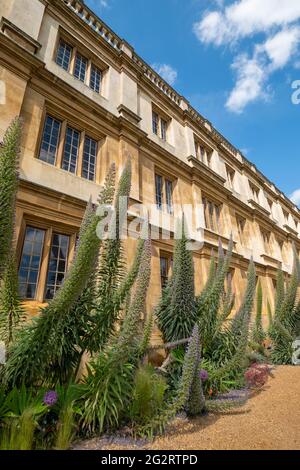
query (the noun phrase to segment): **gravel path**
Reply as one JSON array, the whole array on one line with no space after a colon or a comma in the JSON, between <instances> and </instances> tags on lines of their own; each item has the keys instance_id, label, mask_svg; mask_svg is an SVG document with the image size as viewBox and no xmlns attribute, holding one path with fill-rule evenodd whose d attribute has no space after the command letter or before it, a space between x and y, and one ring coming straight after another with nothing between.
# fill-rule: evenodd
<instances>
[{"instance_id":1,"label":"gravel path","mask_svg":"<svg viewBox=\"0 0 300 470\"><path fill-rule=\"evenodd\" d=\"M270 379L264 390L252 397L244 407L221 414L209 416L191 421L181 419L177 419L170 430L164 437L157 439L151 444L137 446L120 441L113 444L104 439L96 439L82 443L74 448L87 449L101 449L120 450L137 448L144 449L167 450L267 450L300 450L300 367L278 367L274 372L274 377Z\"/></svg>"}]
</instances>

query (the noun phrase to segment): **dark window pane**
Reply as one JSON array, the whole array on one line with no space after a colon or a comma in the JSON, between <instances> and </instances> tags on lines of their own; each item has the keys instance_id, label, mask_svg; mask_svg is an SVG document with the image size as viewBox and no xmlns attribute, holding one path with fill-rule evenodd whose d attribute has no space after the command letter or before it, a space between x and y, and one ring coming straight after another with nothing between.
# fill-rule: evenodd
<instances>
[{"instance_id":1,"label":"dark window pane","mask_svg":"<svg viewBox=\"0 0 300 470\"><path fill-rule=\"evenodd\" d=\"M26 229L19 271L19 277L20 287L19 292L21 297L25 299L34 299L35 297L40 267L43 245L45 231L29 227L26 228Z\"/></svg>"},{"instance_id":2,"label":"dark window pane","mask_svg":"<svg viewBox=\"0 0 300 470\"><path fill-rule=\"evenodd\" d=\"M89 137L86 137L85 140L84 145L83 158L82 177L83 177L92 181L95 179L95 169L97 154L97 142Z\"/></svg>"},{"instance_id":3,"label":"dark window pane","mask_svg":"<svg viewBox=\"0 0 300 470\"><path fill-rule=\"evenodd\" d=\"M57 290L62 283L67 269L67 258L69 246L69 237L64 235L57 234L53 234L50 255L48 270L47 281L45 296L48 301L53 298Z\"/></svg>"},{"instance_id":4,"label":"dark window pane","mask_svg":"<svg viewBox=\"0 0 300 470\"><path fill-rule=\"evenodd\" d=\"M39 159L53 165L55 164L56 157L59 139L61 122L49 116L46 116L40 151Z\"/></svg>"},{"instance_id":5,"label":"dark window pane","mask_svg":"<svg viewBox=\"0 0 300 470\"><path fill-rule=\"evenodd\" d=\"M97 67L92 64L91 71L90 84L90 88L94 91L98 93L100 93L101 84L102 76L102 72Z\"/></svg>"},{"instance_id":6,"label":"dark window pane","mask_svg":"<svg viewBox=\"0 0 300 470\"><path fill-rule=\"evenodd\" d=\"M156 193L156 202L157 208L161 210L162 209L163 201L163 180L162 176L158 175L155 175Z\"/></svg>"},{"instance_id":7,"label":"dark window pane","mask_svg":"<svg viewBox=\"0 0 300 470\"><path fill-rule=\"evenodd\" d=\"M74 75L75 77L76 78L83 82L85 82L86 73L87 67L87 59L82 56L81 54L77 53L75 61Z\"/></svg>"},{"instance_id":8,"label":"dark window pane","mask_svg":"<svg viewBox=\"0 0 300 470\"><path fill-rule=\"evenodd\" d=\"M80 133L76 130L68 127L66 133L66 142L64 148L62 163L62 169L63 169L72 173L76 173L76 167L79 149L79 145Z\"/></svg>"},{"instance_id":9,"label":"dark window pane","mask_svg":"<svg viewBox=\"0 0 300 470\"><path fill-rule=\"evenodd\" d=\"M60 40L60 41L57 53L56 62L57 64L67 71L69 71L72 53L72 47L66 43L62 40Z\"/></svg>"},{"instance_id":10,"label":"dark window pane","mask_svg":"<svg viewBox=\"0 0 300 470\"><path fill-rule=\"evenodd\" d=\"M173 212L173 205L172 198L173 186L172 181L168 180L165 181L166 194L166 198L167 210L169 214L172 214Z\"/></svg>"}]
</instances>

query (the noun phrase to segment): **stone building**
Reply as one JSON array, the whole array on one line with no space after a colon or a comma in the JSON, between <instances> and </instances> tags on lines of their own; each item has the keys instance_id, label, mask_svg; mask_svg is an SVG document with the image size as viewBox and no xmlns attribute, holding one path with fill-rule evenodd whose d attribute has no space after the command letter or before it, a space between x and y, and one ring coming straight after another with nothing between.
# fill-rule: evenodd
<instances>
[{"instance_id":1,"label":"stone building","mask_svg":"<svg viewBox=\"0 0 300 470\"><path fill-rule=\"evenodd\" d=\"M281 267L287 276L292 270L293 243L300 249L300 214L296 206L201 115L148 65L127 42L117 35L80 0L0 0L0 139L13 118L19 114L24 120L16 225L19 268L20 292L30 312L35 313L40 306L49 300L62 281L73 252L83 212L90 196L96 202L100 187L111 163L115 161L119 172L130 155L132 162L133 180L128 217L135 215L135 204L152 205L150 218L151 226L161 230L173 222L182 204L188 204L194 208L192 219L193 234L204 233L204 245L194 252L196 292L200 291L207 277L212 248L217 251L219 238L226 251L232 232L234 249L229 279L236 294L236 309L240 303L245 284L249 261L252 255L264 290L264 301L273 304L277 270ZM153 241L152 276L147 303L149 309L157 303L161 289L172 268L173 240L161 238ZM129 264L132 257L136 240L130 238L126 241Z\"/></svg>"}]
</instances>

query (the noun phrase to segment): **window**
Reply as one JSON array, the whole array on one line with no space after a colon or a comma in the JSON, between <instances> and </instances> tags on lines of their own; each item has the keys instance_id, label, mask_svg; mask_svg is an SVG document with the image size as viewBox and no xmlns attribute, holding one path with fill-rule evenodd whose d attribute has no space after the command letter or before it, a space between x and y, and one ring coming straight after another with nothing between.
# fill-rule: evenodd
<instances>
[{"instance_id":1,"label":"window","mask_svg":"<svg viewBox=\"0 0 300 470\"><path fill-rule=\"evenodd\" d=\"M254 185L250 182L250 188L252 193L252 197L254 201L254 202L259 203L259 188Z\"/></svg>"},{"instance_id":2,"label":"window","mask_svg":"<svg viewBox=\"0 0 300 470\"><path fill-rule=\"evenodd\" d=\"M206 162L205 159L205 153L206 155L205 148L197 141L195 141L196 156L198 160L204 163Z\"/></svg>"},{"instance_id":3,"label":"window","mask_svg":"<svg viewBox=\"0 0 300 470\"><path fill-rule=\"evenodd\" d=\"M163 119L160 120L161 130L161 136L162 140L166 141L167 139L167 121L166 121Z\"/></svg>"},{"instance_id":4,"label":"window","mask_svg":"<svg viewBox=\"0 0 300 470\"><path fill-rule=\"evenodd\" d=\"M72 173L76 173L77 162L79 149L80 138L80 134L77 130L67 127L66 133L66 137L63 155L62 164L62 169L63 169Z\"/></svg>"},{"instance_id":5,"label":"window","mask_svg":"<svg viewBox=\"0 0 300 470\"><path fill-rule=\"evenodd\" d=\"M30 226L26 226L18 273L19 283L19 294L22 299L43 301L52 299L54 295L63 282L67 271L71 240L73 240L72 247L75 242L75 233L71 236L66 234L62 234L54 230L50 227L41 229Z\"/></svg>"},{"instance_id":6,"label":"window","mask_svg":"<svg viewBox=\"0 0 300 470\"><path fill-rule=\"evenodd\" d=\"M97 142L89 137L85 137L83 156L82 173L82 177L83 177L89 180L94 181L95 179L95 172L97 153Z\"/></svg>"},{"instance_id":7,"label":"window","mask_svg":"<svg viewBox=\"0 0 300 470\"><path fill-rule=\"evenodd\" d=\"M22 253L19 270L19 292L22 299L35 299L42 254L44 241L45 231L31 227L27 227L26 229Z\"/></svg>"},{"instance_id":8,"label":"window","mask_svg":"<svg viewBox=\"0 0 300 470\"><path fill-rule=\"evenodd\" d=\"M152 115L152 125L153 133L157 135L158 135L159 123L159 117L157 113L155 112L153 112Z\"/></svg>"},{"instance_id":9,"label":"window","mask_svg":"<svg viewBox=\"0 0 300 470\"><path fill-rule=\"evenodd\" d=\"M160 117L158 113L154 111L152 113L152 125L153 133L160 137L163 141L167 141L167 134L168 122L164 118Z\"/></svg>"},{"instance_id":10,"label":"window","mask_svg":"<svg viewBox=\"0 0 300 470\"><path fill-rule=\"evenodd\" d=\"M160 269L161 283L161 287L164 288L167 284L171 273L173 261L172 255L161 255L160 258Z\"/></svg>"},{"instance_id":11,"label":"window","mask_svg":"<svg viewBox=\"0 0 300 470\"><path fill-rule=\"evenodd\" d=\"M231 167L227 166L226 168L227 178L228 184L230 189L234 190L234 182L235 172Z\"/></svg>"},{"instance_id":12,"label":"window","mask_svg":"<svg viewBox=\"0 0 300 470\"><path fill-rule=\"evenodd\" d=\"M98 93L100 93L102 77L102 73L100 69L98 68L97 68L93 63L91 67L90 84L90 88L94 91Z\"/></svg>"},{"instance_id":13,"label":"window","mask_svg":"<svg viewBox=\"0 0 300 470\"><path fill-rule=\"evenodd\" d=\"M240 240L241 243L243 243L245 227L246 223L246 219L243 218L239 216L236 217L237 222L237 226Z\"/></svg>"},{"instance_id":14,"label":"window","mask_svg":"<svg viewBox=\"0 0 300 470\"><path fill-rule=\"evenodd\" d=\"M58 145L59 141L61 126L61 121L55 119L48 115L47 114L45 121L43 132L41 145L40 149L39 158L40 159L45 162L53 165L55 164Z\"/></svg>"},{"instance_id":15,"label":"window","mask_svg":"<svg viewBox=\"0 0 300 470\"><path fill-rule=\"evenodd\" d=\"M69 71L72 54L73 48L65 42L62 40L60 40L57 53L56 59L56 63L65 70Z\"/></svg>"},{"instance_id":16,"label":"window","mask_svg":"<svg viewBox=\"0 0 300 470\"><path fill-rule=\"evenodd\" d=\"M74 77L83 82L85 82L87 68L88 60L80 54L78 52L76 55L74 73Z\"/></svg>"},{"instance_id":17,"label":"window","mask_svg":"<svg viewBox=\"0 0 300 470\"><path fill-rule=\"evenodd\" d=\"M50 251L48 270L46 285L46 291L45 296L46 300L52 299L57 290L61 285L64 279L67 269L67 262L69 247L69 236L54 233L52 239Z\"/></svg>"},{"instance_id":18,"label":"window","mask_svg":"<svg viewBox=\"0 0 300 470\"><path fill-rule=\"evenodd\" d=\"M173 182L170 180L160 175L156 174L155 177L155 183L156 203L158 210L163 210L165 204L166 209L169 214L173 214Z\"/></svg>"},{"instance_id":19,"label":"window","mask_svg":"<svg viewBox=\"0 0 300 470\"><path fill-rule=\"evenodd\" d=\"M204 213L206 228L210 230L218 233L219 232L220 220L220 206L211 201L210 201L205 197L204 196L203 201Z\"/></svg>"},{"instance_id":20,"label":"window","mask_svg":"<svg viewBox=\"0 0 300 470\"><path fill-rule=\"evenodd\" d=\"M66 121L64 123L48 115L46 115L39 153L39 159L82 177L91 181L96 181L96 176L98 148L98 141L89 136L85 135L85 133L75 129L68 125ZM82 140L83 145L80 144Z\"/></svg>"}]
</instances>

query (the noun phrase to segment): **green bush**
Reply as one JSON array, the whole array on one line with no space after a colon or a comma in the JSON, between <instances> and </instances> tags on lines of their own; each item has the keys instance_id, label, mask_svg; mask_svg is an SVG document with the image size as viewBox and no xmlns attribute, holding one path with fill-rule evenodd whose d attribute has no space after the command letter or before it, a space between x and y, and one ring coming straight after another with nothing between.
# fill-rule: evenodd
<instances>
[{"instance_id":1,"label":"green bush","mask_svg":"<svg viewBox=\"0 0 300 470\"><path fill-rule=\"evenodd\" d=\"M161 376L157 374L152 366L148 365L146 366L142 366L137 370L134 381L134 385L129 415L132 422L141 425L145 424L161 411L164 403L164 398L167 387L166 380Z\"/></svg>"}]
</instances>

